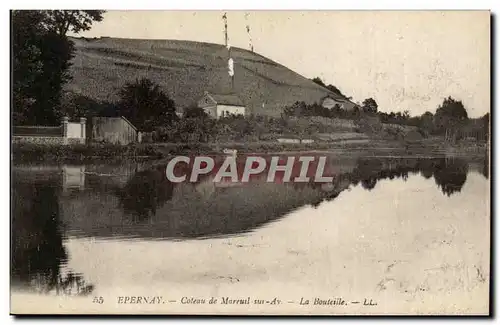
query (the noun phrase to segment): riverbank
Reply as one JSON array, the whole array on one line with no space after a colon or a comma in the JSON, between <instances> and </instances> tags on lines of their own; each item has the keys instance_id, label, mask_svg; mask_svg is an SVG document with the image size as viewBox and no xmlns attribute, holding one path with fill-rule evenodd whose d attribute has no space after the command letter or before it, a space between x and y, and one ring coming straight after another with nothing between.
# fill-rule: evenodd
<instances>
[{"instance_id":1,"label":"riverbank","mask_svg":"<svg viewBox=\"0 0 500 325\"><path fill-rule=\"evenodd\" d=\"M97 161L101 160L108 161L130 159L158 159L163 157L163 154L154 147L150 145L141 144L122 146L124 145L102 144L95 144L87 145L83 144L63 145L16 144L12 144L11 151L12 162L39 162L43 161L52 162L76 162Z\"/></svg>"},{"instance_id":2,"label":"riverbank","mask_svg":"<svg viewBox=\"0 0 500 325\"><path fill-rule=\"evenodd\" d=\"M406 156L441 156L445 155L462 156L485 156L488 152L488 147L484 144L469 144L451 145L436 141L420 141L412 143L404 143L396 141L380 140L371 140L367 141L354 141L320 142L304 144L288 144L273 142L224 143L161 143L124 145L102 144L49 145L27 144L12 144L12 159L13 163L34 162L79 162L138 160L155 160L165 158L174 155L198 155L203 154L210 155L221 154L224 149L234 149L240 154L300 152L323 151L345 153L359 153L370 156L383 155Z\"/></svg>"}]
</instances>

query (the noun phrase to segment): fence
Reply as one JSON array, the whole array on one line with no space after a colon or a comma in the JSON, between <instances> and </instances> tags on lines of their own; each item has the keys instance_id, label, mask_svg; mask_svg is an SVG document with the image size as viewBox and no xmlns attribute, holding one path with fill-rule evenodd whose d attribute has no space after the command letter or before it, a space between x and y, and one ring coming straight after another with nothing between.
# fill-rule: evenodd
<instances>
[{"instance_id":1,"label":"fence","mask_svg":"<svg viewBox=\"0 0 500 325\"><path fill-rule=\"evenodd\" d=\"M86 118L81 117L79 122L69 122L69 117L63 117L61 120L61 125L53 127L47 126L13 126L13 132L12 143L25 143L63 145L78 143L86 143Z\"/></svg>"},{"instance_id":2,"label":"fence","mask_svg":"<svg viewBox=\"0 0 500 325\"><path fill-rule=\"evenodd\" d=\"M46 126L13 126L13 134L17 136L48 137L63 137L63 130L61 126L50 127Z\"/></svg>"}]
</instances>

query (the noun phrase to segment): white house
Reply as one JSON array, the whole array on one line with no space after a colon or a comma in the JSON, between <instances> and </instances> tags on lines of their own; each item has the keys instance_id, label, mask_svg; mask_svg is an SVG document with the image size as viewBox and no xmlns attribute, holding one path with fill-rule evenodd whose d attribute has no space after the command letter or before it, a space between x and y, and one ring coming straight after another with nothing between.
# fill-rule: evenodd
<instances>
[{"instance_id":1,"label":"white house","mask_svg":"<svg viewBox=\"0 0 500 325\"><path fill-rule=\"evenodd\" d=\"M354 110L354 108L358 106L358 105L347 99L337 95L328 95L324 97L323 97L321 101L321 105L326 108L328 109L332 109L335 105L339 105L340 108L346 111L350 111Z\"/></svg>"},{"instance_id":2,"label":"white house","mask_svg":"<svg viewBox=\"0 0 500 325\"><path fill-rule=\"evenodd\" d=\"M197 103L198 107L203 108L207 114L215 118L219 118L233 114L236 115L245 115L246 111L246 108L243 102L237 95L233 94L214 94L207 92L205 92L202 98Z\"/></svg>"}]
</instances>

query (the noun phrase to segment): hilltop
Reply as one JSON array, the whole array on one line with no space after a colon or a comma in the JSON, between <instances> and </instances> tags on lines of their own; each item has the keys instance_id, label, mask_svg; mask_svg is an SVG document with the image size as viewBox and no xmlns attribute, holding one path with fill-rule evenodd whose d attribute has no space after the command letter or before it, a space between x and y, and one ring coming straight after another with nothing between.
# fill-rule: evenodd
<instances>
[{"instance_id":1,"label":"hilltop","mask_svg":"<svg viewBox=\"0 0 500 325\"><path fill-rule=\"evenodd\" d=\"M231 83L227 71L228 51L223 45L179 40L152 40L126 39L102 37L93 39L79 38L71 38L75 45L76 51L71 70L73 80L65 87L68 91L86 96L96 100L117 101L120 88L126 83L141 77L146 77L159 84L175 101L178 107L185 107L192 104L202 96L204 91L216 93L227 93L231 91ZM325 95L337 95L282 65L256 53L243 49L234 47L231 49L235 73L234 90L245 103L251 113L273 116L279 116L283 108L297 101L303 101L309 104L319 101Z\"/></svg>"}]
</instances>

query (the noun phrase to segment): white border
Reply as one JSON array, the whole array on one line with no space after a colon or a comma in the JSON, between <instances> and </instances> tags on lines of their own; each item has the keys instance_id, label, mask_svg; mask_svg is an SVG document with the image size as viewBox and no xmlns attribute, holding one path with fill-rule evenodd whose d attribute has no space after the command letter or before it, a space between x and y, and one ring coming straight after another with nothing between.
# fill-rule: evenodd
<instances>
[{"instance_id":1,"label":"white border","mask_svg":"<svg viewBox=\"0 0 500 325\"><path fill-rule=\"evenodd\" d=\"M10 323L15 320L9 316L9 263L10 213L8 209L10 201L10 192L9 175L10 157L9 153L10 126L9 101L10 97L9 34L9 9L77 8L82 9L141 9L186 10L190 9L205 10L269 9L278 10L368 10L435 10L439 9L472 10L490 9L495 14L500 12L498 0L453 1L447 0L417 0L411 1L391 0L367 1L355 0L334 1L322 0L294 1L244 0L238 1L220 0L215 3L204 0L162 1L138 0L89 0L69 3L63 0L51 0L42 2L33 0L29 1L3 1L1 14L2 24L1 32L2 40L1 59L2 77L2 106L0 122L2 135L0 141L2 154L1 168L3 172L1 185L0 205L4 211L1 217L4 243L1 247L1 258L4 266L1 270L2 306L2 323ZM102 324L105 320L90 319L83 321L94 324ZM437 322L441 319L422 319L416 321L424 321L430 323ZM494 37L498 34L498 17L496 17ZM369 321L384 322L387 319L373 318ZM496 295L495 309L498 313L499 299ZM25 325L34 323L38 320L24 320ZM133 322L141 324L149 319L133 320ZM492 107L498 107L498 93ZM495 293L498 293L498 280L495 279ZM495 195L492 200L497 201L499 193L495 191ZM305 322L311 321L305 318L301 318L296 321ZM348 319L333 319L342 322L353 321ZM498 127L499 117L495 113L495 122ZM495 261L498 261L498 247L496 247ZM497 219L495 233L498 237L498 221ZM46 319L37 321L54 322L54 320ZM497 67L494 72L494 79L499 71ZM269 320L253 319L261 323ZM69 323L72 319L60 320ZM498 58L497 48L495 48L496 58ZM124 322L122 318L114 322ZM491 138L496 138L496 131ZM171 319L172 323L180 320ZM229 318L230 322L236 321ZM469 319L465 321L474 321ZM396 320L400 322L405 320Z\"/></svg>"},{"instance_id":2,"label":"white border","mask_svg":"<svg viewBox=\"0 0 500 325\"><path fill-rule=\"evenodd\" d=\"M381 0L377 1L361 0L340 1L314 0L300 2L296 1L277 0L273 1L263 0L243 0L239 1L219 0L216 2L211 2L200 0L185 0L177 2L170 1L170 2L146 0L142 1L127 0L117 1L105 1L93 0L68 3L67 1L55 0L41 2L33 1L20 1L12 2L13 7L17 9L47 9L51 8L80 9L112 9L133 10L131 9L165 10L169 9L174 10L246 10L256 9L270 10L274 9L281 10L428 10L447 9L464 10L479 9L484 10L492 8L496 1L461 1L427 0L413 1Z\"/></svg>"}]
</instances>

